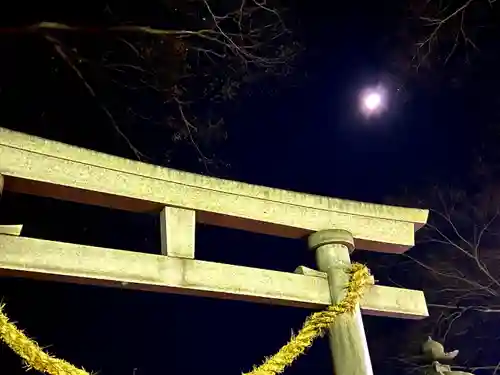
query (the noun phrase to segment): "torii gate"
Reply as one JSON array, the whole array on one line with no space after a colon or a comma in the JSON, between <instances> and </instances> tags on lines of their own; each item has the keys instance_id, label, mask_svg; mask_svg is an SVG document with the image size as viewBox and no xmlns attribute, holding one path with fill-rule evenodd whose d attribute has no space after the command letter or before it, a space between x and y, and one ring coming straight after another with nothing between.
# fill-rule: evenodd
<instances>
[{"instance_id":1,"label":"torii gate","mask_svg":"<svg viewBox=\"0 0 500 375\"><path fill-rule=\"evenodd\" d=\"M350 265L350 253L354 248L391 253L403 253L414 245L414 233L426 223L429 211L372 204L322 197L207 177L146 164L100 153L0 128L0 194L4 178L5 190L137 212L159 213L161 218L161 255L156 255L21 237L19 227L8 226L0 227L0 275L28 277L105 286L114 286L168 293L177 293L312 308L326 307L341 299L347 276L338 266L338 262ZM298 239L309 234L309 247L315 251L319 272L300 266L293 273L281 272L195 260L195 226L197 222ZM339 375L373 375L372 368L359 307L354 318L333 324L329 333L335 373ZM420 291L373 285L365 294L360 304L361 310L364 314L420 319L428 316L424 293Z\"/></svg>"}]
</instances>

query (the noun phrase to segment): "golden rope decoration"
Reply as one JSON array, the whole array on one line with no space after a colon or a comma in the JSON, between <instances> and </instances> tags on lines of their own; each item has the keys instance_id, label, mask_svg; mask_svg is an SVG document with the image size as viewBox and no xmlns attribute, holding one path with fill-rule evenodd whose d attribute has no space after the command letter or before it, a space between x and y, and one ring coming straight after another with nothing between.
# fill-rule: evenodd
<instances>
[{"instance_id":1,"label":"golden rope decoration","mask_svg":"<svg viewBox=\"0 0 500 375\"><path fill-rule=\"evenodd\" d=\"M277 353L270 357L261 365L255 368L250 372L242 375L273 375L280 374L311 346L314 340L325 333L329 325L333 323L336 317L342 314L352 314L359 302L366 286L373 283L368 267L358 263L353 263L347 271L350 276L345 297L338 303L322 311L314 313L307 318L303 326L296 336L292 336L289 342L282 347ZM23 359L28 369L33 369L51 375L91 375L86 370L77 368L65 360L56 358L48 354L33 340L28 337L8 319L4 312L5 305L0 305L0 339L4 342L18 355Z\"/></svg>"},{"instance_id":2,"label":"golden rope decoration","mask_svg":"<svg viewBox=\"0 0 500 375\"><path fill-rule=\"evenodd\" d=\"M33 340L29 338L8 319L4 312L5 305L3 303L0 307L0 339L4 342L18 355L23 359L28 369L34 369L40 372L52 375L90 375L86 370L77 368L67 361L55 358L44 352L42 348Z\"/></svg>"},{"instance_id":3,"label":"golden rope decoration","mask_svg":"<svg viewBox=\"0 0 500 375\"><path fill-rule=\"evenodd\" d=\"M303 326L296 336L292 336L289 342L282 347L277 353L270 357L261 365L255 368L250 372L242 375L271 375L280 374L311 346L314 340L325 333L327 329L334 321L336 317L342 314L353 314L360 300L366 286L373 283L370 273L367 267L358 263L353 263L347 271L350 275L345 297L338 303L327 308L326 310L314 313L307 318Z\"/></svg>"}]
</instances>

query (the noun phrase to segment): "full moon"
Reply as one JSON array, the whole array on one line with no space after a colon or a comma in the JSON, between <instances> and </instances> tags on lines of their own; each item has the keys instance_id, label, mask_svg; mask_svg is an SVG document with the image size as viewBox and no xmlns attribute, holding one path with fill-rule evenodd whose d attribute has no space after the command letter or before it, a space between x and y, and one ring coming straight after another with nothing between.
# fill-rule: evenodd
<instances>
[{"instance_id":1,"label":"full moon","mask_svg":"<svg viewBox=\"0 0 500 375\"><path fill-rule=\"evenodd\" d=\"M359 110L364 116L369 118L380 115L387 109L388 99L388 94L386 89L380 85L376 86L377 87L366 88L360 92L359 99Z\"/></svg>"},{"instance_id":2,"label":"full moon","mask_svg":"<svg viewBox=\"0 0 500 375\"><path fill-rule=\"evenodd\" d=\"M369 93L364 99L364 105L367 109L372 111L377 109L381 104L382 102L381 95L377 93Z\"/></svg>"}]
</instances>

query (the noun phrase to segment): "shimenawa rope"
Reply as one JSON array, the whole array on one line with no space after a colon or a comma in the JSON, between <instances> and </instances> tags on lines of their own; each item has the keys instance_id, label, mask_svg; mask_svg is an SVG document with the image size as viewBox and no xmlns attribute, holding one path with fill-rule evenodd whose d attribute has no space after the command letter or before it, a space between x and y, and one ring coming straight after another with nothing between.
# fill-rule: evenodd
<instances>
[{"instance_id":1,"label":"shimenawa rope","mask_svg":"<svg viewBox=\"0 0 500 375\"><path fill-rule=\"evenodd\" d=\"M314 313L307 318L303 326L296 336L292 336L289 342L282 347L277 353L265 360L263 364L254 368L251 372L246 373L242 375L273 375L280 374L311 346L315 338L323 335L327 329L334 321L336 317L342 314L352 314L360 300L366 286L373 282L367 267L358 263L353 263L346 271L350 275L345 296L340 302L327 308L326 310ZM33 340L27 337L14 323L10 322L4 311L4 305L0 305L0 339L4 342L18 355L23 359L28 369L33 369L51 375L90 375L87 371L78 368L64 360L53 357L47 353Z\"/></svg>"}]
</instances>

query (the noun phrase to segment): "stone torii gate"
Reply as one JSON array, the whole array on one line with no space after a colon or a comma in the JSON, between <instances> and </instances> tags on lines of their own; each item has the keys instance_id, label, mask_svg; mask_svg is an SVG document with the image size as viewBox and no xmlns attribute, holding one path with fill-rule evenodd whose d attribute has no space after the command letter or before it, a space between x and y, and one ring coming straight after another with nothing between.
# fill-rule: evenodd
<instances>
[{"instance_id":1,"label":"stone torii gate","mask_svg":"<svg viewBox=\"0 0 500 375\"><path fill-rule=\"evenodd\" d=\"M161 218L161 255L148 254L21 237L19 226L0 226L0 276L15 276L170 293L176 293L311 308L324 308L340 300L348 277L338 264L350 264L350 254L355 248L390 253L403 253L414 245L414 233L427 222L428 211L379 205L322 197L207 177L146 164L100 153L0 128L0 193L3 184L5 190L142 213L158 213ZM293 272L281 272L195 260L195 228L197 222L292 238L309 237L309 248L315 252L319 271L300 266ZM329 335L335 371L337 375L373 375L360 310L365 314L414 319L421 319L428 316L424 293L420 291L374 285L367 290L354 317L339 321L331 326Z\"/></svg>"}]
</instances>

